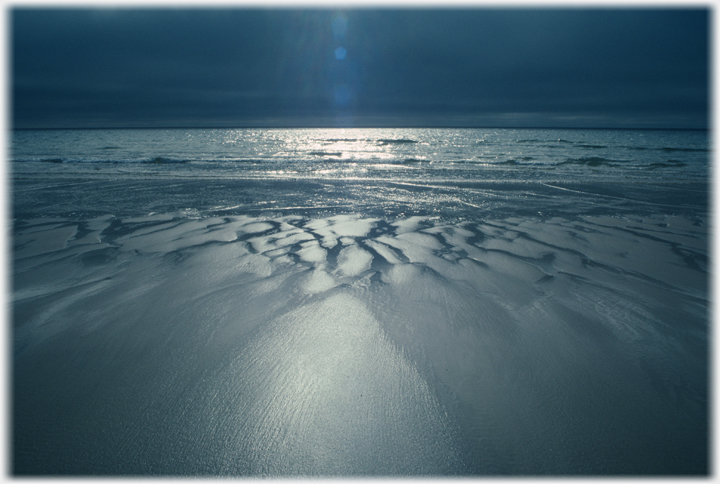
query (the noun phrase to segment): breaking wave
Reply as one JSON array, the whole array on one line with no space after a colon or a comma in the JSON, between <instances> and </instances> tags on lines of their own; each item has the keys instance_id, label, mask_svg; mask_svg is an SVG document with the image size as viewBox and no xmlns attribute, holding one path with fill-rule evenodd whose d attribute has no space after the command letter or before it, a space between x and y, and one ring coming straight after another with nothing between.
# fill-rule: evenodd
<instances>
[{"instance_id":1,"label":"breaking wave","mask_svg":"<svg viewBox=\"0 0 720 484\"><path fill-rule=\"evenodd\" d=\"M310 155L323 157L328 156L334 157L338 157L342 156L343 152L331 152L323 151L317 150L319 151L309 151L308 154Z\"/></svg>"},{"instance_id":2,"label":"breaking wave","mask_svg":"<svg viewBox=\"0 0 720 484\"><path fill-rule=\"evenodd\" d=\"M170 158L159 156L148 160L144 160L140 162L142 163L161 164L165 164L186 163L190 160Z\"/></svg>"},{"instance_id":3,"label":"breaking wave","mask_svg":"<svg viewBox=\"0 0 720 484\"><path fill-rule=\"evenodd\" d=\"M592 167L597 166L608 165L610 166L622 163L627 163L627 160L616 160L593 156L594 157L569 158L564 162L559 163L560 165L569 164L587 165Z\"/></svg>"},{"instance_id":4,"label":"breaking wave","mask_svg":"<svg viewBox=\"0 0 720 484\"><path fill-rule=\"evenodd\" d=\"M386 145L395 144L410 144L417 143L418 141L410 139L400 138L402 139L382 139L378 140L378 145L382 146Z\"/></svg>"}]
</instances>

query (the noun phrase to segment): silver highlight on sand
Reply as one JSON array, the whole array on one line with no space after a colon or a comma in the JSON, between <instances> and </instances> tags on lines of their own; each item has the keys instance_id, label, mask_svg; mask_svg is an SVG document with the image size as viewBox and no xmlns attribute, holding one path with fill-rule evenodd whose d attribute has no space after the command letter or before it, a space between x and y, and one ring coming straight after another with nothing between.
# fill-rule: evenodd
<instances>
[{"instance_id":1,"label":"silver highlight on sand","mask_svg":"<svg viewBox=\"0 0 720 484\"><path fill-rule=\"evenodd\" d=\"M450 225L429 216L390 221L347 215L316 219L294 216L272 218L239 216L192 219L170 215L118 219L106 216L79 225L68 220L38 220L17 231L15 306L24 323L15 329L14 354L19 363L16 396L29 400L14 414L25 430L16 437L18 455L35 452L39 442L71 438L75 452L54 451L70 470L77 451L96 456L82 465L91 472L112 463L124 472L302 475L503 473L574 472L569 463L597 473L634 468L639 454L649 469L673 465L677 449L700 450L692 438L703 430L688 423L703 416L707 354L704 350L707 257L702 227L671 217L620 220L608 217L539 220L511 219ZM62 347L63 358L39 376L31 362L44 358L46 345ZM27 397L33 388L62 380L65 395ZM105 441L98 432L114 427L112 441ZM62 429L82 423L74 438ZM696 348L692 354L676 354L677 346ZM94 453L99 438L105 455ZM49 406L39 419L36 406ZM94 362L90 368L81 363L90 356ZM55 416L59 404L71 407Z\"/></svg>"},{"instance_id":2,"label":"silver highlight on sand","mask_svg":"<svg viewBox=\"0 0 720 484\"><path fill-rule=\"evenodd\" d=\"M707 132L568 130L103 130L16 132L12 164L12 466L17 475L314 476L592 475L704 474L708 467L709 248ZM243 140L224 154L207 148L233 136ZM222 158L232 150L257 157L242 163ZM186 162L137 162L159 157Z\"/></svg>"}]
</instances>

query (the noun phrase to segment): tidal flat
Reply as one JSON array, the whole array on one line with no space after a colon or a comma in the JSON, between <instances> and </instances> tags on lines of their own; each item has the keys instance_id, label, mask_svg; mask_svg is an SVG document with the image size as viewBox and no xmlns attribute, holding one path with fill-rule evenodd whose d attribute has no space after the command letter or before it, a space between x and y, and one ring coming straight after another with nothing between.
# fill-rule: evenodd
<instances>
[{"instance_id":1,"label":"tidal flat","mask_svg":"<svg viewBox=\"0 0 720 484\"><path fill-rule=\"evenodd\" d=\"M14 471L19 474L419 475L697 472L707 466L707 226L679 217L512 218L448 224L429 216L390 220L342 214L325 218L241 216L194 218L165 214L124 218L104 216L82 221L56 218L23 221L15 227L13 273L13 387Z\"/></svg>"},{"instance_id":2,"label":"tidal flat","mask_svg":"<svg viewBox=\"0 0 720 484\"><path fill-rule=\"evenodd\" d=\"M709 328L710 236L707 132L701 131L408 129L302 130L57 130L17 132L13 140L11 289L12 467L13 475L138 476L608 476L707 475L709 463Z\"/></svg>"}]
</instances>

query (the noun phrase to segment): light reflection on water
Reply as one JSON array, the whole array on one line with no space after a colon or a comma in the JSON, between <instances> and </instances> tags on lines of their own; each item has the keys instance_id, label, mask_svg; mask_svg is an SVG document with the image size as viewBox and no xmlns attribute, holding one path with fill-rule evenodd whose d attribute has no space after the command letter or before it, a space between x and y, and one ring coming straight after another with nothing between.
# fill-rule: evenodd
<instances>
[{"instance_id":1,"label":"light reflection on water","mask_svg":"<svg viewBox=\"0 0 720 484\"><path fill-rule=\"evenodd\" d=\"M354 175L374 179L443 179L453 181L488 180L510 180L521 182L536 180L570 181L589 180L616 183L663 180L704 180L708 177L709 150L707 133L702 131L644 132L596 130L430 129L339 128L335 129L193 129L160 130L14 131L12 138L13 172L19 174L67 174L92 172L96 177L125 174L171 177L179 176L241 178L277 177L287 173L302 177L342 178L352 171ZM362 165L376 165L370 170L362 172Z\"/></svg>"}]
</instances>

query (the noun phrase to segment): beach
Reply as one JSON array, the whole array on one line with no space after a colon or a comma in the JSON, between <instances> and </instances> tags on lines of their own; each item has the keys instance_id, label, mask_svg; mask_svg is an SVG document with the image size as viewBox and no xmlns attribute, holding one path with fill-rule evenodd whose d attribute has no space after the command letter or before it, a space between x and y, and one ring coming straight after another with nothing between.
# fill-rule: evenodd
<instances>
[{"instance_id":1,"label":"beach","mask_svg":"<svg viewBox=\"0 0 720 484\"><path fill-rule=\"evenodd\" d=\"M109 131L22 132L12 167L11 343L12 353L12 471L14 475L135 476L548 476L703 475L709 471L709 221L704 139L699 133L666 132L420 130L292 131ZM176 148L157 161L157 138ZM305 151L287 147L291 140L304 140ZM265 156L251 159L241 149ZM228 161L221 148L239 158Z\"/></svg>"},{"instance_id":2,"label":"beach","mask_svg":"<svg viewBox=\"0 0 720 484\"><path fill-rule=\"evenodd\" d=\"M707 223L678 217L581 217L576 220L520 217L450 224L429 216L392 220L344 214L325 218L241 216L197 218L165 214L125 218L107 216L81 221L50 219L29 220L16 229L13 284L15 377L14 405L16 472L52 470L63 473L103 473L111 466L116 473L302 475L520 473L642 473L700 469L706 464L707 332Z\"/></svg>"}]
</instances>

